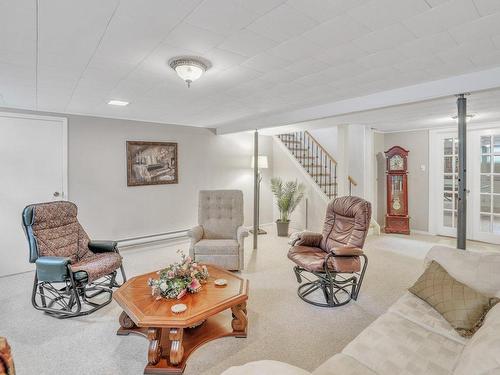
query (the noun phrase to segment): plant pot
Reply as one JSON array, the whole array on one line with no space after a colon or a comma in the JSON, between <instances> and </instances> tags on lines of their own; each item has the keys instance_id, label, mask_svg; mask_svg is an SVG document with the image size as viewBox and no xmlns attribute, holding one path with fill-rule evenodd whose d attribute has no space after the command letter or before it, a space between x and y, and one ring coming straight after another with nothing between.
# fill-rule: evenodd
<instances>
[{"instance_id":1,"label":"plant pot","mask_svg":"<svg viewBox=\"0 0 500 375\"><path fill-rule=\"evenodd\" d=\"M277 228L277 232L278 236L284 237L288 237L289 223L290 222L286 222L276 221Z\"/></svg>"}]
</instances>

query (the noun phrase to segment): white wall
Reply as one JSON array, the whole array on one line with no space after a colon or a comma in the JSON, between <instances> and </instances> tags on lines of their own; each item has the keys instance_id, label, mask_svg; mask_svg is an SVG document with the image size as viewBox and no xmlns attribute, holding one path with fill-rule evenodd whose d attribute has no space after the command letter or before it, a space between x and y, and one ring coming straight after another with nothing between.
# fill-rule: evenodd
<instances>
[{"instance_id":1,"label":"white wall","mask_svg":"<svg viewBox=\"0 0 500 375\"><path fill-rule=\"evenodd\" d=\"M284 181L295 180L305 185L306 189L304 200L299 205L292 215L290 227L298 230L307 229L312 231L321 232L323 225L327 204L327 200L324 195L319 192L314 182L297 162L292 158L287 150L279 143L280 141L274 140L273 145L273 175L277 177L281 177ZM279 215L279 211L274 206L274 220L278 219ZM306 229L306 199L308 207L308 224Z\"/></svg>"},{"instance_id":2,"label":"white wall","mask_svg":"<svg viewBox=\"0 0 500 375\"><path fill-rule=\"evenodd\" d=\"M250 166L253 149L253 133L243 133L227 135L215 135L210 129L83 116L49 114L68 118L69 184L69 199L79 206L79 220L93 239L120 239L190 228L197 223L198 190L203 189L240 189L244 192L245 226L253 223L253 171ZM178 143L179 184L159 185L127 187L126 140L147 141L169 141ZM272 173L272 139L268 136L260 136L260 154L266 154L270 159L270 169L263 170L263 181L261 193L261 224L273 221L272 199L268 181ZM32 111L15 111L5 109L12 112L37 113Z\"/></svg>"}]
</instances>

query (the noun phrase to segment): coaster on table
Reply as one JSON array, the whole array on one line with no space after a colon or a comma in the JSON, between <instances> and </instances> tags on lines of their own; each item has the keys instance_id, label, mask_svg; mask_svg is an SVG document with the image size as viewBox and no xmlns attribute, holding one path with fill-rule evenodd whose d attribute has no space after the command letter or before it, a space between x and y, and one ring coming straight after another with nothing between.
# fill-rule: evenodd
<instances>
[{"instance_id":1,"label":"coaster on table","mask_svg":"<svg viewBox=\"0 0 500 375\"><path fill-rule=\"evenodd\" d=\"M216 279L214 282L215 285L219 286L223 286L227 285L227 280L225 279L219 278L221 279Z\"/></svg>"},{"instance_id":2,"label":"coaster on table","mask_svg":"<svg viewBox=\"0 0 500 375\"><path fill-rule=\"evenodd\" d=\"M176 304L172 306L171 307L171 311L174 313L181 313L185 311L186 311L187 307L185 304Z\"/></svg>"}]
</instances>

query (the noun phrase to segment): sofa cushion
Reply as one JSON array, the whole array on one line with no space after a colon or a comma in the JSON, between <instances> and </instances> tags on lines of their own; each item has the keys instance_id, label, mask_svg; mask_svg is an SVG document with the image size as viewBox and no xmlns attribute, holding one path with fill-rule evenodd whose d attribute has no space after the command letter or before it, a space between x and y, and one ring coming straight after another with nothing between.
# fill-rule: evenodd
<instances>
[{"instance_id":1,"label":"sofa cushion","mask_svg":"<svg viewBox=\"0 0 500 375\"><path fill-rule=\"evenodd\" d=\"M214 255L233 255L238 254L239 245L237 241L232 239L216 240L209 240L205 239L198 242L194 245L195 254Z\"/></svg>"},{"instance_id":2,"label":"sofa cushion","mask_svg":"<svg viewBox=\"0 0 500 375\"><path fill-rule=\"evenodd\" d=\"M262 360L247 363L241 366L235 366L231 367L222 373L221 375L311 375L311 373L307 371L297 367L287 364L287 363L270 360Z\"/></svg>"},{"instance_id":3,"label":"sofa cushion","mask_svg":"<svg viewBox=\"0 0 500 375\"><path fill-rule=\"evenodd\" d=\"M426 329L397 314L387 312L376 320L350 343L345 348L342 353L354 358L373 371L379 374L417 375L448 374L452 372L455 364L464 346L455 341Z\"/></svg>"},{"instance_id":4,"label":"sofa cushion","mask_svg":"<svg viewBox=\"0 0 500 375\"><path fill-rule=\"evenodd\" d=\"M378 375L376 373L355 359L345 354L340 353L335 355L322 364L317 369L313 371L312 375Z\"/></svg>"},{"instance_id":5,"label":"sofa cushion","mask_svg":"<svg viewBox=\"0 0 500 375\"><path fill-rule=\"evenodd\" d=\"M461 344L466 344L468 340L457 333L457 332L441 314L426 302L409 292L407 292L397 301L390 307L388 311L399 315L422 327L456 341Z\"/></svg>"},{"instance_id":6,"label":"sofa cushion","mask_svg":"<svg viewBox=\"0 0 500 375\"><path fill-rule=\"evenodd\" d=\"M491 298L480 293L453 278L439 263L433 260L424 272L409 290L409 291L428 303L440 313L457 331L462 336L466 337L470 336L478 329L483 317L493 304L497 302Z\"/></svg>"},{"instance_id":7,"label":"sofa cushion","mask_svg":"<svg viewBox=\"0 0 500 375\"><path fill-rule=\"evenodd\" d=\"M500 304L496 304L487 314L482 326L468 342L458 360L453 375L468 375L472 374L479 375L485 375L500 374Z\"/></svg>"},{"instance_id":8,"label":"sofa cushion","mask_svg":"<svg viewBox=\"0 0 500 375\"><path fill-rule=\"evenodd\" d=\"M500 297L500 272L497 271L500 269L500 252L481 252L469 250L465 251L443 246L434 246L428 253L426 257L426 262L429 263L433 260L437 261L453 278L475 290L488 296L493 296Z\"/></svg>"}]
</instances>

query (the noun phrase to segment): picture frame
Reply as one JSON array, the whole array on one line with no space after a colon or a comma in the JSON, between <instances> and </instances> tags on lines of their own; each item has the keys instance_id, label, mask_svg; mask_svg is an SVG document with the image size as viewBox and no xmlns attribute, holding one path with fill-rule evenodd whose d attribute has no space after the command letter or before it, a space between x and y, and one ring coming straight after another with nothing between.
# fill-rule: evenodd
<instances>
[{"instance_id":1,"label":"picture frame","mask_svg":"<svg viewBox=\"0 0 500 375\"><path fill-rule=\"evenodd\" d=\"M138 186L168 184L178 184L178 144L174 142L126 141L127 165L127 186Z\"/></svg>"}]
</instances>

